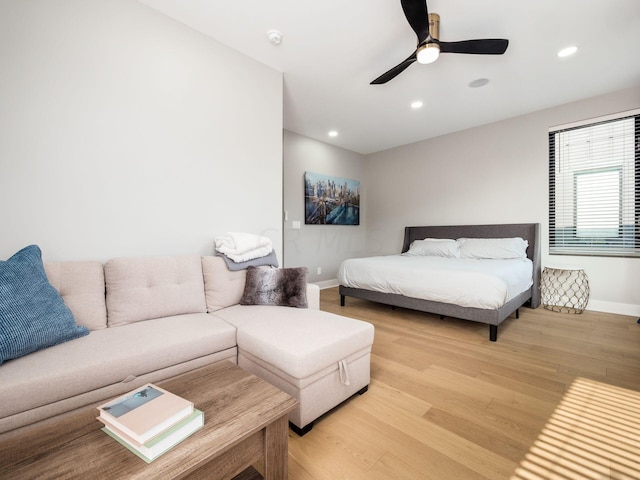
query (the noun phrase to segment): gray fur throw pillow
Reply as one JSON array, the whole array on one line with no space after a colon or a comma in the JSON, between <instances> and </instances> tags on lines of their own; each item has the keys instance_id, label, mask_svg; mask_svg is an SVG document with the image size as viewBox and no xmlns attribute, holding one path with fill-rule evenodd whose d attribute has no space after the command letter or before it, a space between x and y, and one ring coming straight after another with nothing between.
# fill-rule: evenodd
<instances>
[{"instance_id":1,"label":"gray fur throw pillow","mask_svg":"<svg viewBox=\"0 0 640 480\"><path fill-rule=\"evenodd\" d=\"M306 286L308 271L307 267L289 268L257 267L251 266L247 268L245 288L239 304L244 305L268 305L307 308Z\"/></svg>"}]
</instances>

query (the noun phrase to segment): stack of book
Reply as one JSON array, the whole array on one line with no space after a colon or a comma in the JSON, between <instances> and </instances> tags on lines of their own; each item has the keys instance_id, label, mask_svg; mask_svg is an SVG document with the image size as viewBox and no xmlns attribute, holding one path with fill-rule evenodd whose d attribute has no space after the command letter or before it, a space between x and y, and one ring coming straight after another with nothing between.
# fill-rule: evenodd
<instances>
[{"instance_id":1,"label":"stack of book","mask_svg":"<svg viewBox=\"0 0 640 480\"><path fill-rule=\"evenodd\" d=\"M102 430L148 463L155 459L204 426L204 415L202 411L195 409L193 403L153 384L148 384L102 405L98 406L99 416L96 418L104 424Z\"/></svg>"}]
</instances>

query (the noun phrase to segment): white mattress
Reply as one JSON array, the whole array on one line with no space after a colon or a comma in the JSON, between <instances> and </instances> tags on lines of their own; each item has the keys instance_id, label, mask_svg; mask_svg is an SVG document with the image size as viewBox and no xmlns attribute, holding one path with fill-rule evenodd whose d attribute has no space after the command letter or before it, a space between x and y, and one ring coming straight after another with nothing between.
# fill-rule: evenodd
<instances>
[{"instance_id":1,"label":"white mattress","mask_svg":"<svg viewBox=\"0 0 640 480\"><path fill-rule=\"evenodd\" d=\"M391 255L351 259L342 262L338 272L339 285L387 293L394 293L408 297L483 309L497 309L517 295L531 287L533 267L530 259L482 259L450 258L430 256L414 256Z\"/></svg>"}]
</instances>

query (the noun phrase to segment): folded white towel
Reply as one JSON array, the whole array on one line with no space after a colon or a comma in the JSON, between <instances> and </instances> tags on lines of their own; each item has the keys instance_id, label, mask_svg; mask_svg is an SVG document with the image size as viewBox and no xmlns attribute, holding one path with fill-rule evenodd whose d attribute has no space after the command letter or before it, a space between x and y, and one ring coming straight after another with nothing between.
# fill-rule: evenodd
<instances>
[{"instance_id":1,"label":"folded white towel","mask_svg":"<svg viewBox=\"0 0 640 480\"><path fill-rule=\"evenodd\" d=\"M241 255L258 250L262 252L267 249L266 253L251 258L257 258L269 254L272 249L272 243L270 239L263 236L253 234L234 232L230 232L223 236L216 237L214 241L216 250L232 258L232 255Z\"/></svg>"}]
</instances>

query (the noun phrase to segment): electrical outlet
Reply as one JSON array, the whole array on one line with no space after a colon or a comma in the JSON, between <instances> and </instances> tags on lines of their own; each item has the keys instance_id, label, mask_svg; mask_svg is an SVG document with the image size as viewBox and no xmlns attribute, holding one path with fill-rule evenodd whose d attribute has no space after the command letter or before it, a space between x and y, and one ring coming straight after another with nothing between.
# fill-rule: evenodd
<instances>
[{"instance_id":1,"label":"electrical outlet","mask_svg":"<svg viewBox=\"0 0 640 480\"><path fill-rule=\"evenodd\" d=\"M317 267L317 275L321 275L322 270L321 267Z\"/></svg>"}]
</instances>

